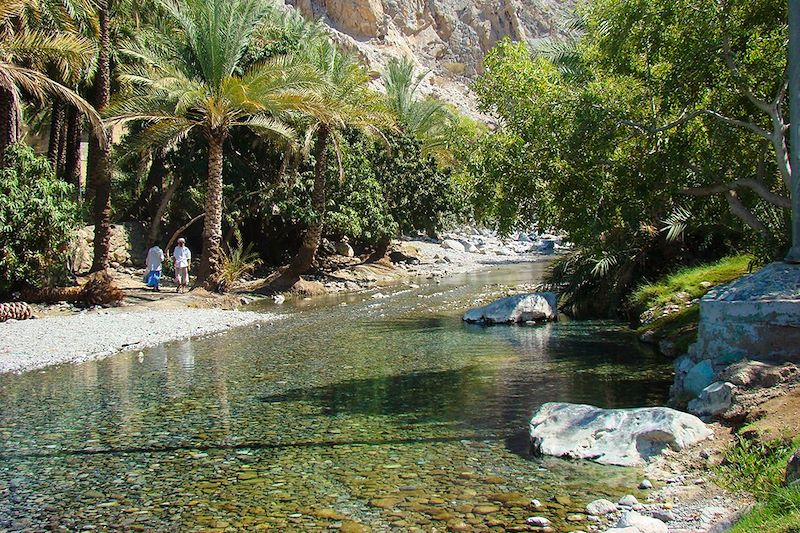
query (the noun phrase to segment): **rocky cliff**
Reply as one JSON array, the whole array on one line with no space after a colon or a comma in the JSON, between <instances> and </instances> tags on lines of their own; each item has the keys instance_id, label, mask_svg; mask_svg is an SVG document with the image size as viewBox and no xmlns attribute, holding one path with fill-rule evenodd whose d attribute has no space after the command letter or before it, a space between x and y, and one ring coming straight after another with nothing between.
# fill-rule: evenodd
<instances>
[{"instance_id":1,"label":"rocky cliff","mask_svg":"<svg viewBox=\"0 0 800 533\"><path fill-rule=\"evenodd\" d=\"M481 71L483 58L496 42L504 37L531 42L558 35L565 19L572 11L575 0L284 0L286 4L313 18L323 20L337 43L355 51L375 70L380 71L389 57L404 55L414 58L423 71L430 70L422 90L455 105L465 111L474 112L476 106L468 85Z\"/></svg>"}]
</instances>

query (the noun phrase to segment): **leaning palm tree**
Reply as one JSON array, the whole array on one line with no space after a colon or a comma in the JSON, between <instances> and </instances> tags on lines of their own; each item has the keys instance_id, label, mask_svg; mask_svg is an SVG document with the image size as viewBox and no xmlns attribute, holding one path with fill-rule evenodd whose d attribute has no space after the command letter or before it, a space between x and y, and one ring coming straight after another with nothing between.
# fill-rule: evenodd
<instances>
[{"instance_id":1,"label":"leaning palm tree","mask_svg":"<svg viewBox=\"0 0 800 533\"><path fill-rule=\"evenodd\" d=\"M126 52L137 62L122 77L136 87L133 95L124 97L110 108L111 122L144 121L147 125L141 136L142 142L151 145L163 145L185 137L193 130L200 130L208 142L208 171L203 236L203 249L198 277L200 286L216 289L221 269L223 146L232 128L247 127L259 134L291 139L295 132L280 120L290 112L318 113L321 109L314 88L320 83L313 73L298 62L285 56L258 63L248 68L243 65L242 56L255 29L267 13L268 7L262 0L158 0L167 17L167 25L159 27Z\"/></svg>"},{"instance_id":2,"label":"leaning palm tree","mask_svg":"<svg viewBox=\"0 0 800 533\"><path fill-rule=\"evenodd\" d=\"M388 105L396 115L402 129L417 138L422 144L422 152L425 157L429 154L447 158L446 148L447 132L454 119L453 115L443 103L431 98L423 98L420 93L420 87L427 73L416 75L414 64L409 58L391 58L382 76Z\"/></svg>"},{"instance_id":3,"label":"leaning palm tree","mask_svg":"<svg viewBox=\"0 0 800 533\"><path fill-rule=\"evenodd\" d=\"M37 7L33 0L3 0L0 4L0 155L8 145L18 141L20 133L21 105L23 94L43 104L49 95L61 99L87 116L96 131L102 131L101 122L94 108L74 92L47 76L43 71L48 65L57 70L60 75L65 75L71 70L78 70L90 62L95 52L90 42L75 34L67 32L45 32L31 28L26 22L31 10Z\"/></svg>"},{"instance_id":4,"label":"leaning palm tree","mask_svg":"<svg viewBox=\"0 0 800 533\"><path fill-rule=\"evenodd\" d=\"M309 270L321 241L326 203L326 178L328 146L332 145L337 158L340 179L344 179L340 148L341 131L347 128L357 128L368 134L382 137L379 128L393 127L393 114L385 107L382 97L368 87L369 77L353 55L341 52L327 38L316 43L305 51L304 57L316 70L321 78L326 81L321 97L323 105L320 112L309 113L312 122L306 131L306 146L314 142L315 169L311 203L315 218L306 230L299 250L290 265L281 272L283 279L290 279Z\"/></svg>"}]
</instances>

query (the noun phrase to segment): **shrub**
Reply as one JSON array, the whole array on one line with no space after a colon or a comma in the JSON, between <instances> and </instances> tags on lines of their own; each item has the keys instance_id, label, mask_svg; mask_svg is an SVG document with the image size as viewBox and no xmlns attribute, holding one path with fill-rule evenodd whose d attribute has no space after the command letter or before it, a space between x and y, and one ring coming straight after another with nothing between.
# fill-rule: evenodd
<instances>
[{"instance_id":1,"label":"shrub","mask_svg":"<svg viewBox=\"0 0 800 533\"><path fill-rule=\"evenodd\" d=\"M222 258L222 268L219 280L219 289L223 292L228 290L240 279L245 275L250 273L262 262L257 253L253 251L253 244L249 243L245 246L241 241L241 237L238 231L235 233L237 244L227 252L223 251Z\"/></svg>"},{"instance_id":2,"label":"shrub","mask_svg":"<svg viewBox=\"0 0 800 533\"><path fill-rule=\"evenodd\" d=\"M32 147L19 143L9 147L4 155L4 165L0 172L0 294L7 294L15 290L48 286L63 280L67 273L66 260L70 238L80 220L80 209L74 200L75 194L73 186L56 178L47 159L35 154Z\"/></svg>"}]
</instances>

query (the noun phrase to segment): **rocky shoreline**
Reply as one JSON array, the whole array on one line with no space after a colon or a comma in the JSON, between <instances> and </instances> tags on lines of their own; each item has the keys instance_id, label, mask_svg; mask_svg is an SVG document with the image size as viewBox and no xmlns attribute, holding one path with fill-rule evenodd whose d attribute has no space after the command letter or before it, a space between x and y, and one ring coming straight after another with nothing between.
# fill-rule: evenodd
<instances>
[{"instance_id":1,"label":"rocky shoreline","mask_svg":"<svg viewBox=\"0 0 800 533\"><path fill-rule=\"evenodd\" d=\"M99 308L80 312L69 316L52 316L41 319L0 323L0 373L17 373L65 363L78 363L103 358L125 350L139 350L167 342L218 333L234 328L268 323L280 319L280 315L219 309L195 309L191 308L151 311L144 309L123 312Z\"/></svg>"}]
</instances>

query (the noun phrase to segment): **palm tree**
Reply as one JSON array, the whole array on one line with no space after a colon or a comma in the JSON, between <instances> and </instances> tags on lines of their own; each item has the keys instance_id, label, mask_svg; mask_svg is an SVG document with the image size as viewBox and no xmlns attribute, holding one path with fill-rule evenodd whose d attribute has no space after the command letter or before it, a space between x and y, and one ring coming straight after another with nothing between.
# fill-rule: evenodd
<instances>
[{"instance_id":1,"label":"palm tree","mask_svg":"<svg viewBox=\"0 0 800 533\"><path fill-rule=\"evenodd\" d=\"M55 97L72 106L88 117L95 130L102 131L101 122L98 115L91 105L71 90L44 74L42 70L49 66L65 77L70 70L78 70L89 63L95 54L91 43L77 35L66 32L46 32L31 28L28 18L37 5L31 0L4 0L0 5L0 155L7 146L19 140L20 131L22 94L43 104L48 96ZM101 142L105 144L105 139L101 137Z\"/></svg>"},{"instance_id":2,"label":"palm tree","mask_svg":"<svg viewBox=\"0 0 800 533\"><path fill-rule=\"evenodd\" d=\"M161 26L142 40L148 43L131 47L127 52L137 62L122 77L136 86L135 94L121 99L108 111L113 123L140 119L148 124L142 134L142 142L152 146L165 144L183 138L195 129L200 130L208 143L208 174L204 213L203 248L198 281L204 287L216 289L221 267L223 161L225 140L233 127L247 127L261 135L295 138L294 131L279 120L291 111L315 113L321 111L313 90L318 83L311 71L286 56L258 63L245 70L242 57L254 31L269 9L263 0L158 0L171 25Z\"/></svg>"},{"instance_id":3,"label":"palm tree","mask_svg":"<svg viewBox=\"0 0 800 533\"><path fill-rule=\"evenodd\" d=\"M341 180L344 176L339 147L341 130L348 128L358 128L368 134L381 136L379 127L393 127L393 116L384 106L381 96L368 87L369 77L353 55L342 53L327 38L308 48L303 56L316 70L321 78L327 82L321 95L323 105L321 113L310 113L313 122L306 131L306 144L309 145L314 137L315 177L312 192L312 207L316 218L306 230L299 250L290 265L281 272L283 280L289 280L309 270L312 264L321 240L326 206L326 177L328 146L332 143L336 157Z\"/></svg>"},{"instance_id":4,"label":"palm tree","mask_svg":"<svg viewBox=\"0 0 800 533\"><path fill-rule=\"evenodd\" d=\"M395 114L402 129L416 137L422 144L422 156L434 155L448 159L449 155L446 150L447 132L455 117L443 103L431 98L423 98L420 94L420 86L427 73L415 75L414 63L406 57L390 59L383 75L383 82L386 93L387 104Z\"/></svg>"}]
</instances>

